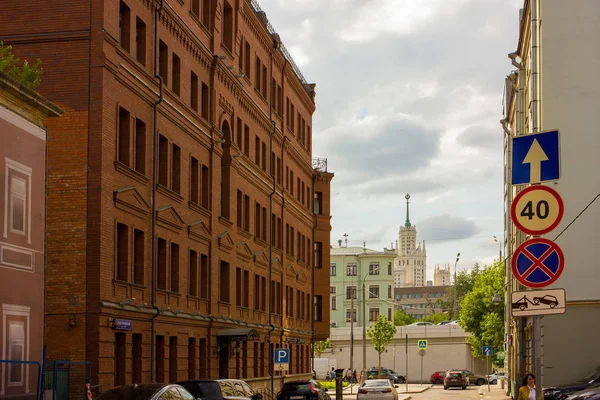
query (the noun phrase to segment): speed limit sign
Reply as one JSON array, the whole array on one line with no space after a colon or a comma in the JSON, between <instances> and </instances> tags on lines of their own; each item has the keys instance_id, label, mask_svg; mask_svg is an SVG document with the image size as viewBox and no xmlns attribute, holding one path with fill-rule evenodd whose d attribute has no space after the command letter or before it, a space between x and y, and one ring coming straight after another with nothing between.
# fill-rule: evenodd
<instances>
[{"instance_id":1,"label":"speed limit sign","mask_svg":"<svg viewBox=\"0 0 600 400\"><path fill-rule=\"evenodd\" d=\"M534 235L542 235L547 233L554 229L561 221L564 211L564 204L559 194L554 190L546 186L535 185L522 190L514 199L512 204L511 213L513 223L522 231L527 234Z\"/></svg>"}]
</instances>

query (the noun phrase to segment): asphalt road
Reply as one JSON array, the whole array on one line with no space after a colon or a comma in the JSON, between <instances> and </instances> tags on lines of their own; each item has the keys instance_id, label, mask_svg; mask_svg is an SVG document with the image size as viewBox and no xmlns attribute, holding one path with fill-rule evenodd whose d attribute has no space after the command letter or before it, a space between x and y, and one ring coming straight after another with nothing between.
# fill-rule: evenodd
<instances>
[{"instance_id":1,"label":"asphalt road","mask_svg":"<svg viewBox=\"0 0 600 400\"><path fill-rule=\"evenodd\" d=\"M495 385L491 385L491 392L488 392L487 385L479 386L470 386L463 390L460 388L449 388L448 390L444 390L442 385L433 385L430 389L422 393L417 393L411 394L412 400L444 400L467 399L479 399L488 400L505 399L504 392ZM484 393L482 397L480 397L480 392Z\"/></svg>"}]
</instances>

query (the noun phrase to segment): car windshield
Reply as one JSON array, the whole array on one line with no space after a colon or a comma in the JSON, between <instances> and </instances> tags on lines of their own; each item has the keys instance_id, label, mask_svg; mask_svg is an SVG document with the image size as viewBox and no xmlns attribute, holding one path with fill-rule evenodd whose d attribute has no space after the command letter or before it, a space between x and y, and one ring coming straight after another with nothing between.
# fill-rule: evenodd
<instances>
[{"instance_id":1,"label":"car windshield","mask_svg":"<svg viewBox=\"0 0 600 400\"><path fill-rule=\"evenodd\" d=\"M363 387L388 387L390 386L390 382L387 380L366 380Z\"/></svg>"},{"instance_id":2,"label":"car windshield","mask_svg":"<svg viewBox=\"0 0 600 400\"><path fill-rule=\"evenodd\" d=\"M111 389L101 394L98 398L98 400L120 400L124 399L131 400L146 400L151 398L153 394L159 390L165 384L147 384L143 385L126 385Z\"/></svg>"},{"instance_id":3,"label":"car windshield","mask_svg":"<svg viewBox=\"0 0 600 400\"><path fill-rule=\"evenodd\" d=\"M461 374L459 373L448 373L448 377L451 378L460 378L461 376Z\"/></svg>"},{"instance_id":4,"label":"car windshield","mask_svg":"<svg viewBox=\"0 0 600 400\"><path fill-rule=\"evenodd\" d=\"M307 382L288 382L290 383L285 383L282 389L282 393L297 393L301 394L310 392L310 384Z\"/></svg>"},{"instance_id":5,"label":"car windshield","mask_svg":"<svg viewBox=\"0 0 600 400\"><path fill-rule=\"evenodd\" d=\"M201 398L204 400L216 400L221 399L221 391L219 385L216 381L212 381L200 382L191 381L185 382L178 383L186 389L193 395L197 398Z\"/></svg>"}]
</instances>

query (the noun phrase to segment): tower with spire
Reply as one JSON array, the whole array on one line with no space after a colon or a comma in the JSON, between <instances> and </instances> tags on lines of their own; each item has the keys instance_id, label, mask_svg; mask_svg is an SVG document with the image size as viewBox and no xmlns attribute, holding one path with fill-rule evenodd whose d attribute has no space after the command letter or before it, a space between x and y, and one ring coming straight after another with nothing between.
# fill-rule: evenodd
<instances>
[{"instance_id":1,"label":"tower with spire","mask_svg":"<svg viewBox=\"0 0 600 400\"><path fill-rule=\"evenodd\" d=\"M426 251L425 242L417 243L416 238L417 234L416 225L412 225L410 221L409 206L410 194L406 194L406 218L404 226L400 226L399 230L397 247L397 256L395 260L394 271L394 287L403 287L426 286Z\"/></svg>"}]
</instances>

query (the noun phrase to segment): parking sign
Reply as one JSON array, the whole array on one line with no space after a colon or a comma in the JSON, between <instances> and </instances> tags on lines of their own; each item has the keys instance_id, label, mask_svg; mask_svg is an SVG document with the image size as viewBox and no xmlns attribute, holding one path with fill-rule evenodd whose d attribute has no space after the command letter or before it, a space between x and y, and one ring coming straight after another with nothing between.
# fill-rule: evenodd
<instances>
[{"instance_id":1,"label":"parking sign","mask_svg":"<svg viewBox=\"0 0 600 400\"><path fill-rule=\"evenodd\" d=\"M289 368L290 353L290 349L284 348L278 348L274 350L274 367L275 371L282 370L288 370Z\"/></svg>"}]
</instances>

